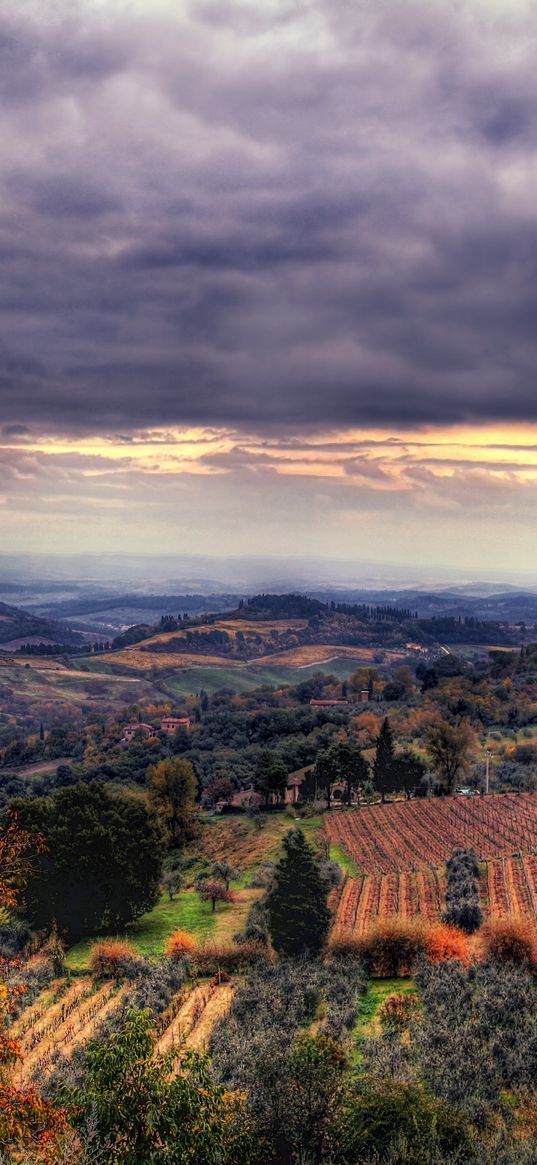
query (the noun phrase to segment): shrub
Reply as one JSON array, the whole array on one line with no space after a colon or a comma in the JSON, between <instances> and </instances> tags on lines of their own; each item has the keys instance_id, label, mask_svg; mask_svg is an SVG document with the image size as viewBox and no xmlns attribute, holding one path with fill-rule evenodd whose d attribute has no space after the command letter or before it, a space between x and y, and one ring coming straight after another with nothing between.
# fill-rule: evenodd
<instances>
[{"instance_id":1,"label":"shrub","mask_svg":"<svg viewBox=\"0 0 537 1165\"><path fill-rule=\"evenodd\" d=\"M366 975L361 962L345 963L333 961L323 968L323 983L324 1001L326 1010L324 1018L321 1022L321 1031L335 1040L341 1040L346 1032L353 1029L357 1016L359 994L366 989Z\"/></svg>"},{"instance_id":2,"label":"shrub","mask_svg":"<svg viewBox=\"0 0 537 1165\"><path fill-rule=\"evenodd\" d=\"M349 934L345 934L330 936L327 946L327 952L329 960L361 959L364 958L361 940Z\"/></svg>"},{"instance_id":3,"label":"shrub","mask_svg":"<svg viewBox=\"0 0 537 1165\"><path fill-rule=\"evenodd\" d=\"M405 1161L406 1165L429 1165L432 1160L444 1161L450 1153L456 1153L461 1162L471 1160L471 1137L469 1127L463 1116L447 1102L430 1095L421 1085L384 1081L380 1082L366 1082L364 1087L350 1099L339 1122L340 1161L348 1165L355 1165L359 1162L387 1160ZM405 1156L399 1153L404 1144Z\"/></svg>"},{"instance_id":4,"label":"shrub","mask_svg":"<svg viewBox=\"0 0 537 1165\"><path fill-rule=\"evenodd\" d=\"M452 927L457 927L470 934L479 929L483 920L479 896L479 882L480 874L479 865L474 849L456 849L446 864L447 885L446 890L446 908L442 916L442 921Z\"/></svg>"},{"instance_id":5,"label":"shrub","mask_svg":"<svg viewBox=\"0 0 537 1165\"><path fill-rule=\"evenodd\" d=\"M524 918L512 917L490 921L484 926L481 933L482 949L485 958L490 961L529 969L533 972L537 970L537 934L534 926Z\"/></svg>"},{"instance_id":6,"label":"shrub","mask_svg":"<svg viewBox=\"0 0 537 1165\"><path fill-rule=\"evenodd\" d=\"M383 1027L388 1028L406 1028L415 1016L419 1006L418 1000L414 994L394 993L386 998L379 1009L379 1018Z\"/></svg>"},{"instance_id":7,"label":"shrub","mask_svg":"<svg viewBox=\"0 0 537 1165\"><path fill-rule=\"evenodd\" d=\"M469 962L469 945L466 935L459 929L442 924L426 926L415 920L405 920L397 918L391 918L378 923L362 936L338 936L329 941L328 955L333 960L350 958L362 960L370 974L380 977L394 977L412 974L420 955L425 955L434 963L455 958L465 963Z\"/></svg>"},{"instance_id":8,"label":"shrub","mask_svg":"<svg viewBox=\"0 0 537 1165\"><path fill-rule=\"evenodd\" d=\"M101 942L94 944L91 950L89 963L91 974L97 978L112 976L119 978L136 978L140 961L136 951L128 942L121 940L106 940Z\"/></svg>"},{"instance_id":9,"label":"shrub","mask_svg":"<svg viewBox=\"0 0 537 1165\"><path fill-rule=\"evenodd\" d=\"M419 921L391 918L375 925L363 936L356 939L356 954L363 959L372 974L382 977L390 977L411 974L419 956L426 949L426 939L424 929Z\"/></svg>"},{"instance_id":10,"label":"shrub","mask_svg":"<svg viewBox=\"0 0 537 1165\"><path fill-rule=\"evenodd\" d=\"M456 927L442 923L426 929L425 935L425 949L427 956L432 963L437 963L454 959L466 964L470 961L469 945L467 936L464 932Z\"/></svg>"},{"instance_id":11,"label":"shrub","mask_svg":"<svg viewBox=\"0 0 537 1165\"><path fill-rule=\"evenodd\" d=\"M166 946L166 956L170 959L174 961L193 954L197 946L195 938L186 931L177 929L170 937Z\"/></svg>"},{"instance_id":12,"label":"shrub","mask_svg":"<svg viewBox=\"0 0 537 1165\"><path fill-rule=\"evenodd\" d=\"M246 968L254 965L261 960L267 958L266 948L260 943L253 941L249 941L238 944L228 943L206 942L196 950L194 961L197 972L204 975L214 975L220 970L232 973L236 973Z\"/></svg>"}]
</instances>

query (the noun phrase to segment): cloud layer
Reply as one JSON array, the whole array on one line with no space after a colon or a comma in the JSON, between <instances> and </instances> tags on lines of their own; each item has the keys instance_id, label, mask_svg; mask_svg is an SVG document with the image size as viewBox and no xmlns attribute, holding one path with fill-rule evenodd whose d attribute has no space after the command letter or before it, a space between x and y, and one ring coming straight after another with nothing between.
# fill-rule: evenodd
<instances>
[{"instance_id":1,"label":"cloud layer","mask_svg":"<svg viewBox=\"0 0 537 1165\"><path fill-rule=\"evenodd\" d=\"M194 0L190 3L56 0L54 5L6 0L0 18L0 130L3 140L0 307L4 349L0 362L3 431L17 440L22 425L39 432L125 434L149 427L212 426L275 436L353 427L415 430L418 426L536 420L537 310L537 86L534 5L517 0L296 0Z\"/></svg>"}]
</instances>

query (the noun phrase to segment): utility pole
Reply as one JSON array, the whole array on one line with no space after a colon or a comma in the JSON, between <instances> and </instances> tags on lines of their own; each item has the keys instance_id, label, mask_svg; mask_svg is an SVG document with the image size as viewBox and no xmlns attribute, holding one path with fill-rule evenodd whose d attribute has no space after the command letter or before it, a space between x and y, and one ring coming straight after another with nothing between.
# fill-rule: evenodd
<instances>
[{"instance_id":1,"label":"utility pole","mask_svg":"<svg viewBox=\"0 0 537 1165\"><path fill-rule=\"evenodd\" d=\"M490 751L486 748L486 760L485 783L485 793L487 794L489 793L490 771Z\"/></svg>"}]
</instances>

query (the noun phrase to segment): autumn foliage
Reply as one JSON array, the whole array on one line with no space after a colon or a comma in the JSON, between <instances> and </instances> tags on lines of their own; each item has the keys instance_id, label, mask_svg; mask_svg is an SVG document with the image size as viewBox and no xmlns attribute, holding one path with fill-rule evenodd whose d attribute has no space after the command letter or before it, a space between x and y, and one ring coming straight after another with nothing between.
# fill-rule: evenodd
<instances>
[{"instance_id":1,"label":"autumn foliage","mask_svg":"<svg viewBox=\"0 0 537 1165\"><path fill-rule=\"evenodd\" d=\"M435 925L425 925L418 921L391 917L374 925L362 935L335 935L329 944L329 953L332 958L355 957L364 961L373 975L380 977L394 977L413 974L419 956L427 956L433 963L454 959L465 963L469 961L469 944L467 936L456 928L441 924Z\"/></svg>"},{"instance_id":2,"label":"autumn foliage","mask_svg":"<svg viewBox=\"0 0 537 1165\"><path fill-rule=\"evenodd\" d=\"M166 956L172 960L178 960L186 956L192 955L196 948L196 941L194 937L186 931L178 929L169 938L166 948Z\"/></svg>"},{"instance_id":3,"label":"autumn foliage","mask_svg":"<svg viewBox=\"0 0 537 1165\"><path fill-rule=\"evenodd\" d=\"M0 831L0 907L10 909L16 906L22 890L28 879L31 869L31 854L43 852L44 846L42 837L20 828L15 814L7 813L6 822Z\"/></svg>"},{"instance_id":4,"label":"autumn foliage","mask_svg":"<svg viewBox=\"0 0 537 1165\"><path fill-rule=\"evenodd\" d=\"M456 927L445 924L439 924L425 929L425 951L429 960L433 963L443 962L451 959L455 959L463 963L468 963L470 959L470 950L467 935L461 930Z\"/></svg>"},{"instance_id":5,"label":"autumn foliage","mask_svg":"<svg viewBox=\"0 0 537 1165\"><path fill-rule=\"evenodd\" d=\"M62 1139L68 1128L67 1114L64 1109L55 1107L32 1090L23 1092L0 1080L0 1149L9 1153L18 1152L16 1157L11 1156L9 1160L20 1160L18 1153L24 1150L32 1150L34 1155L31 1159L52 1165L58 1158L58 1153Z\"/></svg>"},{"instance_id":6,"label":"autumn foliage","mask_svg":"<svg viewBox=\"0 0 537 1165\"><path fill-rule=\"evenodd\" d=\"M9 1155L6 1160L22 1160L21 1153L25 1150L32 1150L32 1160L51 1164L57 1160L61 1141L68 1128L67 1114L64 1110L49 1103L32 1090L21 1091L10 1083L9 1077L15 1062L21 1058L20 1047L16 1040L11 1038L6 1023L8 1017L13 1011L18 998L26 990L21 985L9 984L7 977L14 966L9 967L4 963L0 969L3 977L0 983L0 1151Z\"/></svg>"},{"instance_id":7,"label":"autumn foliage","mask_svg":"<svg viewBox=\"0 0 537 1165\"><path fill-rule=\"evenodd\" d=\"M535 973L537 969L537 932L535 926L525 919L518 917L508 917L487 922L482 929L480 936L482 953L484 958L492 961L527 968Z\"/></svg>"},{"instance_id":8,"label":"autumn foliage","mask_svg":"<svg viewBox=\"0 0 537 1165\"><path fill-rule=\"evenodd\" d=\"M111 976L118 977L125 975L133 961L138 958L137 953L127 941L110 939L94 944L90 954L90 968L92 975L98 978Z\"/></svg>"}]
</instances>

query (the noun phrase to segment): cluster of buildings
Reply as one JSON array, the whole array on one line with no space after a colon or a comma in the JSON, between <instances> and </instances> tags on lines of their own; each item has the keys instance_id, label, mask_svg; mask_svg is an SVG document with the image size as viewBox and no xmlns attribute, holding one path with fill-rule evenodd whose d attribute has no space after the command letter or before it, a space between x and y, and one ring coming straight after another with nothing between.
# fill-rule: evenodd
<instances>
[{"instance_id":1,"label":"cluster of buildings","mask_svg":"<svg viewBox=\"0 0 537 1165\"><path fill-rule=\"evenodd\" d=\"M148 739L155 738L158 731L163 732L171 736L175 734L180 728L187 729L191 726L189 717L179 717L167 716L162 718L158 729L154 726L146 723L137 721L127 724L124 729L120 744L129 744L136 738Z\"/></svg>"}]
</instances>

